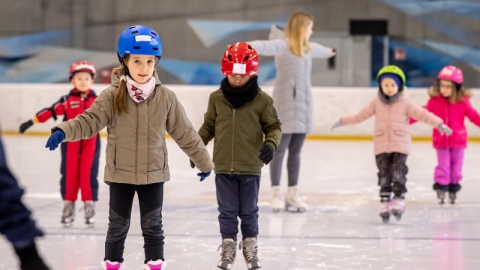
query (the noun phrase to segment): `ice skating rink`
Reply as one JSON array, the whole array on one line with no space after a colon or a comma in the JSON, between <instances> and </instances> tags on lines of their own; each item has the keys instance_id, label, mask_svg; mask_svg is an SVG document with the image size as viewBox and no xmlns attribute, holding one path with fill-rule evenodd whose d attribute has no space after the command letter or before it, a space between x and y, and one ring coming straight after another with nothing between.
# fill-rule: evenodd
<instances>
[{"instance_id":1,"label":"ice skating rink","mask_svg":"<svg viewBox=\"0 0 480 270\"><path fill-rule=\"evenodd\" d=\"M272 212L269 206L269 172L266 166L263 171L260 198L260 214L259 256L265 270L364 269L410 269L453 270L480 269L480 143L470 143L465 156L463 188L458 195L458 202L454 205L438 206L432 187L432 177L437 155L429 142L414 142L407 163L409 167L406 211L400 222L392 218L389 224L381 224L375 162L372 141L320 141L308 140L303 150L300 183L302 195L309 205L307 213ZM60 151L51 152L44 148L47 137L37 136L3 136L10 166L26 191L24 200L33 212L38 223L47 235L38 241L41 252L53 269L63 270L86 269L98 269L103 256L108 214L108 185L100 184L100 200L97 205L97 222L94 228L86 228L77 201L77 219L72 228L63 228L60 223L62 203L59 193ZM213 174L202 183L196 177L197 171L189 168L189 159L176 145L173 140L168 140L169 158L172 180L166 184L163 215L166 240L165 252L169 270L197 270L216 269L220 241ZM138 204L135 202L125 253L126 269L140 269L143 262L143 242L140 229ZM16 258L5 239L0 238L0 270L18 269ZM247 269L242 257L239 253L233 270ZM104 153L102 149L100 181L103 177ZM282 178L282 190L286 191L286 177ZM106 141L102 139L104 149Z\"/></svg>"}]
</instances>

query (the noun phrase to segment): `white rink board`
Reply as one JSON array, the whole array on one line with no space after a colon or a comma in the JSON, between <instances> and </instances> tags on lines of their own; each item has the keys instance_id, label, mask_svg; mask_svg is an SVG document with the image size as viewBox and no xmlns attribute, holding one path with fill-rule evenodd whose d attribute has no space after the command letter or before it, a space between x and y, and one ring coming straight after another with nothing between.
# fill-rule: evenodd
<instances>
[{"instance_id":1,"label":"white rink board","mask_svg":"<svg viewBox=\"0 0 480 270\"><path fill-rule=\"evenodd\" d=\"M326 136L371 136L373 132L373 118L357 125L339 128L331 132L331 125L342 116L356 112L366 105L377 93L377 88L314 87L312 90L313 94L314 114L314 129L311 135ZM23 122L33 117L39 110L50 106L71 89L71 84L0 84L0 124L3 131L10 132L18 131L19 125ZM206 112L209 94L219 88L214 86L168 85L166 86L175 92L185 109L191 121L197 129L202 125L204 112ZM407 90L409 99L415 104L422 106L428 101L427 88L411 88ZM411 127L411 136L426 137L431 136L431 127L425 124L417 123ZM35 125L28 131L47 132L56 124L52 119L44 124ZM470 138L480 138L480 130L467 120L467 127ZM480 109L480 94L475 90L471 102L474 108ZM97 84L92 87L98 94L110 85L102 84ZM263 91L272 94L272 86L264 86ZM58 122L63 121L60 117Z\"/></svg>"}]
</instances>

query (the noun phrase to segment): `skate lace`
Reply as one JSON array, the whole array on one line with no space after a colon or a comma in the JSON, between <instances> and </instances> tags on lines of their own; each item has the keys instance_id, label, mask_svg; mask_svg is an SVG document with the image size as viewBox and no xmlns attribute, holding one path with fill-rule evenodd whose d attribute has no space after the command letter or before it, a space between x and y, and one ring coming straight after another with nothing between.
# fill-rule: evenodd
<instances>
[{"instance_id":1,"label":"skate lace","mask_svg":"<svg viewBox=\"0 0 480 270\"><path fill-rule=\"evenodd\" d=\"M224 241L226 242L222 242L218 249L219 251L221 248L221 260L228 260L231 262L233 262L234 261L236 245L235 242L230 242Z\"/></svg>"},{"instance_id":2,"label":"skate lace","mask_svg":"<svg viewBox=\"0 0 480 270\"><path fill-rule=\"evenodd\" d=\"M244 247L243 249L243 253L246 260L246 261L250 262L252 261L256 261L258 260L257 255L257 249L254 247L250 248Z\"/></svg>"}]
</instances>

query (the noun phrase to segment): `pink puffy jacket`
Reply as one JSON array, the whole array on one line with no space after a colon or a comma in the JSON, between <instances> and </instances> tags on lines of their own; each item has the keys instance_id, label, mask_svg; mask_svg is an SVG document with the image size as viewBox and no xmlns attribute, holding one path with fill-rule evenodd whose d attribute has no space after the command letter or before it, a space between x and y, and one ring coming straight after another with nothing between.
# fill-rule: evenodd
<instances>
[{"instance_id":1,"label":"pink puffy jacket","mask_svg":"<svg viewBox=\"0 0 480 270\"><path fill-rule=\"evenodd\" d=\"M452 135L448 137L440 134L437 129L433 131L433 146L436 148L465 148L467 144L467 132L464 123L466 117L476 125L480 127L480 115L472 106L469 100L470 91L462 90L463 101L452 103L442 95L438 95L438 90L432 88L428 90L431 97L428 102L424 107L429 111L433 113L442 119L446 125L450 127L453 131Z\"/></svg>"},{"instance_id":2,"label":"pink puffy jacket","mask_svg":"<svg viewBox=\"0 0 480 270\"><path fill-rule=\"evenodd\" d=\"M390 104L383 103L378 96L371 101L368 105L355 114L347 116L341 118L342 124L347 125L355 124L363 121L375 115L374 151L376 155L383 153L389 153L396 152L406 154L410 154L411 144L411 138L409 130L409 117L426 123L436 128L442 123L441 119L425 109L415 105L409 101L403 93L394 101Z\"/></svg>"}]
</instances>

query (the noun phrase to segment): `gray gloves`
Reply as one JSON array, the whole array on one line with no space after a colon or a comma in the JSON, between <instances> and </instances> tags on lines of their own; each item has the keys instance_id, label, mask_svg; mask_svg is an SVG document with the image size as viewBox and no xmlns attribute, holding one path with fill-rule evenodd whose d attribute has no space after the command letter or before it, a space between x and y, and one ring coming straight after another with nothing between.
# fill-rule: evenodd
<instances>
[{"instance_id":1,"label":"gray gloves","mask_svg":"<svg viewBox=\"0 0 480 270\"><path fill-rule=\"evenodd\" d=\"M341 120L340 118L339 120L334 123L331 128L331 130L332 130L339 127L343 125L342 121Z\"/></svg>"},{"instance_id":2,"label":"gray gloves","mask_svg":"<svg viewBox=\"0 0 480 270\"><path fill-rule=\"evenodd\" d=\"M443 123L441 123L437 128L440 133L440 134L444 134L448 136L450 136L452 133L452 129Z\"/></svg>"}]
</instances>

